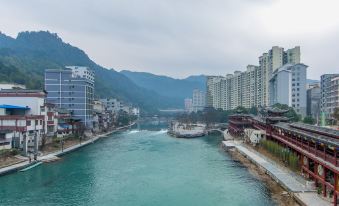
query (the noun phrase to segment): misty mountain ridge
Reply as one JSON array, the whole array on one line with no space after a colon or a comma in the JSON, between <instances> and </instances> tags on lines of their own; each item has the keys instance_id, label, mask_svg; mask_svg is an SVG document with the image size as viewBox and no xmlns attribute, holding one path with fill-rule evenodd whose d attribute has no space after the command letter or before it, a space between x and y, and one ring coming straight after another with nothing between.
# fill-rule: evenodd
<instances>
[{"instance_id":1,"label":"misty mountain ridge","mask_svg":"<svg viewBox=\"0 0 339 206\"><path fill-rule=\"evenodd\" d=\"M188 97L192 97L192 93L194 89L198 89L204 91L206 90L206 76L202 75L190 76L184 79L178 79L162 75L156 75L151 73L145 72L137 72L126 70L119 71L130 79L137 85L143 88L154 91L158 94L166 97L173 98L183 103L184 99Z\"/></svg>"},{"instance_id":2,"label":"misty mountain ridge","mask_svg":"<svg viewBox=\"0 0 339 206\"><path fill-rule=\"evenodd\" d=\"M87 66L94 70L96 78L95 91L96 98L114 97L130 103L143 109L149 111L154 111L163 108L175 108L182 105L173 99L159 95L155 92L138 86L132 81L124 75L112 69L109 70L93 62L84 51L67 43L63 42L61 38L56 34L51 33L47 31L39 31L37 32L20 32L16 38L9 37L0 32L0 82L12 82L25 85L31 89L43 89L43 78L45 69L61 69L68 65Z\"/></svg>"}]
</instances>

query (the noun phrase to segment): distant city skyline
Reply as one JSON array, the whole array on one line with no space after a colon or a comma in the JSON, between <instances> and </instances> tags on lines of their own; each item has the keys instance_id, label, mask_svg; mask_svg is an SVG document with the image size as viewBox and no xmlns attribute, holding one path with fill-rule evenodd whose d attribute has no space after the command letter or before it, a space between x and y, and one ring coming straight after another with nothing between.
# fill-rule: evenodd
<instances>
[{"instance_id":1,"label":"distant city skyline","mask_svg":"<svg viewBox=\"0 0 339 206\"><path fill-rule=\"evenodd\" d=\"M185 1L161 0L132 1L122 0L110 1L106 0L96 1L76 0L72 1L60 0L43 1L39 0L26 1L12 0L2 0L0 10L0 31L15 38L18 32L26 31L48 30L59 35L64 41L82 49L97 63L107 68L113 68L118 71L125 69L133 71L147 72L164 75L176 78L184 78L190 75L225 75L236 70L245 71L248 64L259 65L258 57L264 52L275 46L290 48L297 45L301 47L301 62L309 66L308 71L308 78L319 80L321 75L325 73L336 73L339 69L337 57L339 53L339 43L337 39L339 32L339 14L335 11L339 6L339 2L334 0L316 1L298 0L253 0L227 1L213 0L206 3L190 0Z\"/></svg>"}]
</instances>

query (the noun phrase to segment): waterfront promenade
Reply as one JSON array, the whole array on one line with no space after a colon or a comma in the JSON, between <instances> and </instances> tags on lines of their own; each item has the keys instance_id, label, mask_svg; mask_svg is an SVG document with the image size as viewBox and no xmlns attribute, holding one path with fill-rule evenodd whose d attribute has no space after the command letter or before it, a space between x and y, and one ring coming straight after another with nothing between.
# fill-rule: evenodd
<instances>
[{"instance_id":1,"label":"waterfront promenade","mask_svg":"<svg viewBox=\"0 0 339 206\"><path fill-rule=\"evenodd\" d=\"M38 162L51 160L68 153L76 150L80 148L88 145L93 143L99 139L108 135L112 133L116 132L134 125L136 123L132 123L132 124L121 127L115 128L114 130L101 134L99 134L87 140L80 143L61 150L44 155L38 157L36 162L32 161L33 162L29 162L28 159L25 161L15 164L6 167L0 168L0 176L12 173L24 168L25 168Z\"/></svg>"},{"instance_id":2,"label":"waterfront promenade","mask_svg":"<svg viewBox=\"0 0 339 206\"><path fill-rule=\"evenodd\" d=\"M289 171L287 169L283 168L271 160L257 152L245 146L242 142L238 141L223 141L223 146L227 148L227 147L231 147L236 149L240 153L248 159L254 164L265 171L273 180L277 182L286 190L293 195L298 202L303 205L312 206L316 206L323 205L321 206L331 205L331 203L326 201L319 197L314 189L306 187L306 184L299 180L297 176L293 174Z\"/></svg>"}]
</instances>

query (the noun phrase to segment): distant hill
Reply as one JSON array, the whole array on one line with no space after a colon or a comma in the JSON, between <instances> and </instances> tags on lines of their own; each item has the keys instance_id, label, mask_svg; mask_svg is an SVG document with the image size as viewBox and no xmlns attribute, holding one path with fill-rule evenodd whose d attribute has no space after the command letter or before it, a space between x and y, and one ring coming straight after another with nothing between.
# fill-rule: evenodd
<instances>
[{"instance_id":1,"label":"distant hill","mask_svg":"<svg viewBox=\"0 0 339 206\"><path fill-rule=\"evenodd\" d=\"M194 82L199 82L204 87L203 90L206 90L206 76L204 75L193 75L191 76L190 76L184 79L184 80Z\"/></svg>"},{"instance_id":2,"label":"distant hill","mask_svg":"<svg viewBox=\"0 0 339 206\"><path fill-rule=\"evenodd\" d=\"M179 102L180 102L182 108L184 98L192 96L192 91L195 89L199 89L205 91L206 83L206 77L202 75L198 76L191 76L185 79L177 79L166 76L156 75L151 73L141 72L136 72L125 70L119 72L126 76L130 79L137 85L141 87L155 92L160 95L167 97L172 98Z\"/></svg>"},{"instance_id":3,"label":"distant hill","mask_svg":"<svg viewBox=\"0 0 339 206\"><path fill-rule=\"evenodd\" d=\"M78 48L66 43L56 34L43 31L37 32L20 32L16 38L9 37L0 32L0 82L12 82L21 84L25 84L27 88L38 89L43 89L43 77L45 69L55 69L62 68L67 65L71 65L88 66L95 71L96 79L95 92L97 97L115 97L131 103L138 106L147 111L154 112L158 109L169 108L175 108L179 104L173 99L160 95L153 91L140 87L124 75L112 69L106 69L97 64L90 59L85 52Z\"/></svg>"}]
</instances>

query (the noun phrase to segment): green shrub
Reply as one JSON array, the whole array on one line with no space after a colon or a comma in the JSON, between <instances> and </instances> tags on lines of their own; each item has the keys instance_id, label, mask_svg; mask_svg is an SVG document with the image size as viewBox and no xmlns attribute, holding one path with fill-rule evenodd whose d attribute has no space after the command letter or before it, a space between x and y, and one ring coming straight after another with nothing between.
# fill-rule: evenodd
<instances>
[{"instance_id":1,"label":"green shrub","mask_svg":"<svg viewBox=\"0 0 339 206\"><path fill-rule=\"evenodd\" d=\"M293 152L288 149L283 147L277 143L270 140L261 140L260 143L261 146L266 150L275 156L280 159L284 162L290 167L294 170L298 170L299 168L299 159L297 154Z\"/></svg>"}]
</instances>

